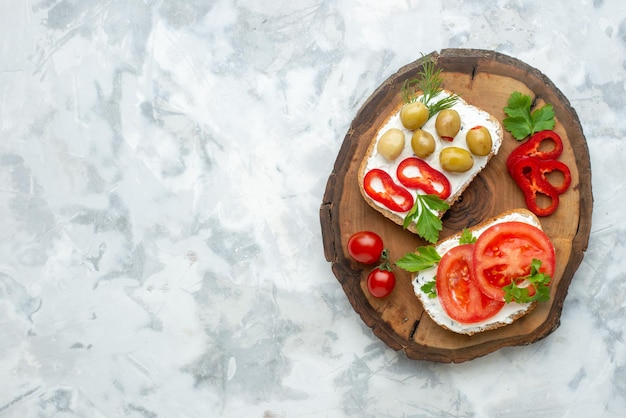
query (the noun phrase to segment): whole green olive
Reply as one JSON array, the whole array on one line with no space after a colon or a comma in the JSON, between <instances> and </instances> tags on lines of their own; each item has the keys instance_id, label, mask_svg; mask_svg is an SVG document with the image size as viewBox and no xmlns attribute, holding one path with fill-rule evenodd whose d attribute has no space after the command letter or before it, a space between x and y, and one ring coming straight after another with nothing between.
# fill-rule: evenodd
<instances>
[{"instance_id":1,"label":"whole green olive","mask_svg":"<svg viewBox=\"0 0 626 418\"><path fill-rule=\"evenodd\" d=\"M474 163L472 155L470 152L462 148L456 147L446 147L441 152L439 156L441 167L445 170L451 172L465 172L472 168Z\"/></svg>"},{"instance_id":2,"label":"whole green olive","mask_svg":"<svg viewBox=\"0 0 626 418\"><path fill-rule=\"evenodd\" d=\"M400 114L400 118L402 123L404 127L410 130L414 130L422 127L426 122L428 120L429 114L428 108L423 103L419 101L415 101L407 104L401 109Z\"/></svg>"},{"instance_id":3,"label":"whole green olive","mask_svg":"<svg viewBox=\"0 0 626 418\"><path fill-rule=\"evenodd\" d=\"M444 109L438 113L435 124L436 130L439 136L443 139L451 142L460 130L461 122L460 117L457 111L453 109Z\"/></svg>"},{"instance_id":4,"label":"whole green olive","mask_svg":"<svg viewBox=\"0 0 626 418\"><path fill-rule=\"evenodd\" d=\"M405 138L404 133L400 130L395 128L391 128L382 134L377 144L377 151L385 158L390 161L395 160L401 153L404 147L405 143Z\"/></svg>"},{"instance_id":5,"label":"whole green olive","mask_svg":"<svg viewBox=\"0 0 626 418\"><path fill-rule=\"evenodd\" d=\"M488 155L491 151L492 147L492 139L489 131L486 127L482 126L475 126L468 131L466 135L466 140L469 150L475 155L480 156L484 156Z\"/></svg>"},{"instance_id":6,"label":"whole green olive","mask_svg":"<svg viewBox=\"0 0 626 418\"><path fill-rule=\"evenodd\" d=\"M429 156L434 152L435 148L435 141L432 135L428 132L421 129L416 129L413 134L411 141L411 145L415 155L421 158L425 158Z\"/></svg>"}]
</instances>

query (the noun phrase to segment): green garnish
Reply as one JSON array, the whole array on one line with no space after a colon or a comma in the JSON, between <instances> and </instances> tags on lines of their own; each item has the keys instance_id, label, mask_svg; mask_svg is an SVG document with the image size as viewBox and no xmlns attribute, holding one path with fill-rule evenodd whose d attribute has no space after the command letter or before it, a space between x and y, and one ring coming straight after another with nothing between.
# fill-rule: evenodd
<instances>
[{"instance_id":1,"label":"green garnish","mask_svg":"<svg viewBox=\"0 0 626 418\"><path fill-rule=\"evenodd\" d=\"M421 291L428 295L429 299L433 299L437 297L436 283L436 280L434 279L428 282L427 282L420 287Z\"/></svg>"},{"instance_id":2,"label":"green garnish","mask_svg":"<svg viewBox=\"0 0 626 418\"><path fill-rule=\"evenodd\" d=\"M433 246L423 246L417 248L415 252L408 253L396 261L396 266L410 272L416 272L430 268L435 264L440 261L441 257Z\"/></svg>"},{"instance_id":3,"label":"green garnish","mask_svg":"<svg viewBox=\"0 0 626 418\"><path fill-rule=\"evenodd\" d=\"M423 246L417 248L414 252L408 253L395 262L396 266L410 272L417 272L428 269L438 263L441 259L434 246ZM432 281L427 282L419 288L432 299L437 297L436 286L436 280L434 277Z\"/></svg>"},{"instance_id":4,"label":"green garnish","mask_svg":"<svg viewBox=\"0 0 626 418\"><path fill-rule=\"evenodd\" d=\"M441 69L437 69L434 60L431 58L424 62L417 78L409 79L404 81L401 92L404 103L411 103L418 100L426 106L429 112L429 118L442 110L450 108L458 101L459 96L455 94L450 95L435 102L432 102L439 94L442 90L441 86L443 81L441 77Z\"/></svg>"},{"instance_id":5,"label":"green garnish","mask_svg":"<svg viewBox=\"0 0 626 418\"><path fill-rule=\"evenodd\" d=\"M503 109L508 117L503 120L504 128L511 133L514 138L518 140L522 140L528 136L540 131L553 129L555 123L554 118L555 114L551 104L547 104L540 108L536 109L531 113L530 109L532 102L531 97L516 91L510 95L508 102L508 106Z\"/></svg>"},{"instance_id":6,"label":"green garnish","mask_svg":"<svg viewBox=\"0 0 626 418\"><path fill-rule=\"evenodd\" d=\"M502 287L505 293L504 298L506 303L510 303L512 301L519 303L539 302L548 301L550 298L550 291L549 284L551 280L550 276L539 272L539 269L542 263L539 259L532 259L530 273L531 274L516 281L512 281L508 286ZM528 283L529 287L520 287L516 284L520 282ZM532 287L535 291L531 297L528 289Z\"/></svg>"},{"instance_id":7,"label":"green garnish","mask_svg":"<svg viewBox=\"0 0 626 418\"><path fill-rule=\"evenodd\" d=\"M459 244L472 244L476 242L477 238L473 236L472 232L469 229L465 228L462 232L461 236L459 240Z\"/></svg>"},{"instance_id":8,"label":"green garnish","mask_svg":"<svg viewBox=\"0 0 626 418\"><path fill-rule=\"evenodd\" d=\"M420 194L417 192L414 205L405 216L403 226L405 230L411 223L415 222L418 235L427 241L432 243L436 243L438 239L439 233L442 229L442 222L437 213L445 211L449 209L449 204L436 195Z\"/></svg>"}]
</instances>

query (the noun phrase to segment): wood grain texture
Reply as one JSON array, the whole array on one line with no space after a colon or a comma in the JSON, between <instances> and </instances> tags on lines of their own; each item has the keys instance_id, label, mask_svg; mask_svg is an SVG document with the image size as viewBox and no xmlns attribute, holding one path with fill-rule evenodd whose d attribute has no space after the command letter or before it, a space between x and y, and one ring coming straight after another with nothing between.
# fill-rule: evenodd
<instances>
[{"instance_id":1,"label":"wood grain texture","mask_svg":"<svg viewBox=\"0 0 626 418\"><path fill-rule=\"evenodd\" d=\"M439 362L462 362L482 356L506 346L530 344L547 336L559 326L561 313L570 282L584 255L589 238L593 202L588 148L576 113L566 98L544 74L516 59L493 51L458 49L446 49L438 53L434 52L400 69L380 86L361 107L350 126L328 180L320 211L324 254L353 308L378 337L394 350L403 350L409 358ZM559 208L552 216L541 218L542 226L555 245L557 257L557 268L551 292L551 300L536 307L532 312L509 326L471 336L455 334L436 325L424 311L413 291L410 274L396 268L397 284L391 295L382 299L371 298L366 287L366 276L371 268L352 261L347 254L347 240L353 233L363 230L373 230L382 237L393 261L426 242L385 218L366 203L360 193L357 180L357 170L373 137L393 110L401 103L400 87L405 79L415 77L425 61L433 57L442 71L443 87L461 95L466 101L487 111L501 121L506 117L503 110L511 93L516 90L533 97L533 106L552 103L556 116L555 131L563 138L564 150L560 160L568 165L572 174L572 183L569 190L562 195ZM508 155L519 143L506 132L499 152L462 195L461 199L443 216L444 228L439 238L446 237L507 210L525 206L522 193L507 172L505 162Z\"/></svg>"}]
</instances>

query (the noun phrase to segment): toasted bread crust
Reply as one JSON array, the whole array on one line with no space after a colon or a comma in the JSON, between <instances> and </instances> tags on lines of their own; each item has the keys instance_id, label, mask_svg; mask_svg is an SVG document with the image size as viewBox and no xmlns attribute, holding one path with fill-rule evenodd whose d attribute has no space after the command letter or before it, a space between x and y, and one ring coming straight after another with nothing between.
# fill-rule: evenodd
<instances>
[{"instance_id":1,"label":"toasted bread crust","mask_svg":"<svg viewBox=\"0 0 626 418\"><path fill-rule=\"evenodd\" d=\"M519 310L514 312L505 318L507 320L489 322L479 326L470 323L465 330L454 329L444 322L438 319L431 309L432 300L428 300L428 296L419 290L417 283L419 273L413 276L412 279L416 295L421 302L425 310L435 323L444 328L456 333L470 335L496 329L510 324L533 310L536 306L536 302L529 304L519 305ZM518 215L523 217L524 221L541 229L541 224L539 220L533 213L526 209L522 208L512 209L490 218L468 229L472 232L481 231L498 222L503 221L511 215ZM462 232L458 233L438 242L435 247L442 257L445 252L440 252L440 248L450 245L461 237Z\"/></svg>"},{"instance_id":2,"label":"toasted bread crust","mask_svg":"<svg viewBox=\"0 0 626 418\"><path fill-rule=\"evenodd\" d=\"M395 223L402 226L404 222L404 218L395 213L378 205L374 200L367 195L364 188L364 179L366 172L369 158L374 154L377 142L378 132L372 139L365 154L365 156L361 162L358 172L358 182L360 190L362 196L369 205L370 206ZM386 120L385 124L396 114L400 111L402 104L392 115L390 115ZM410 225L407 229L414 233L417 233L414 225Z\"/></svg>"},{"instance_id":3,"label":"toasted bread crust","mask_svg":"<svg viewBox=\"0 0 626 418\"><path fill-rule=\"evenodd\" d=\"M399 225L403 225L404 221L404 217L380 205L367 195L364 188L364 179L370 158L376 153L377 140L380 134L380 130L389 122L391 118L398 114L404 104L400 104L393 113L386 120L377 133L372 139L368 147L364 157L360 164L357 177L360 191L365 201L374 209L390 220ZM460 100L465 105L470 106L488 115L488 119L496 128L496 135L492 140L497 146L492 147L491 151L486 157L486 165L494 154L494 149L498 149L503 139L503 131L500 122L494 117L483 110ZM465 190L482 170L482 169L473 172L463 183L458 190L454 191L446 200L450 207L457 201ZM418 233L414 224L410 224L407 229L414 233ZM440 218L444 214L443 212L439 214Z\"/></svg>"}]
</instances>

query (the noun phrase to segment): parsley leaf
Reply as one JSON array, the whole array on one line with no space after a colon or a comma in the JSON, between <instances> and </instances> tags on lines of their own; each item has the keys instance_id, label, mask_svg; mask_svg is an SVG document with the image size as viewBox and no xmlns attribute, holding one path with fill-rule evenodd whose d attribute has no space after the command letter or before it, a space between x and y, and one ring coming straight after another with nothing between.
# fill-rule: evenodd
<instances>
[{"instance_id":1,"label":"parsley leaf","mask_svg":"<svg viewBox=\"0 0 626 418\"><path fill-rule=\"evenodd\" d=\"M417 193L414 205L405 217L403 225L405 229L413 222L415 221L417 233L428 242L435 243L438 239L439 233L442 229L442 222L438 214L449 209L449 205L443 200L437 196Z\"/></svg>"},{"instance_id":2,"label":"parsley leaf","mask_svg":"<svg viewBox=\"0 0 626 418\"><path fill-rule=\"evenodd\" d=\"M502 287L505 293L504 298L506 303L510 303L512 301L519 303L539 302L548 301L550 298L550 291L549 284L551 280L550 276L539 272L539 269L542 263L539 259L533 259L531 263L530 274L516 281L512 281L508 286ZM517 283L527 283L528 287L519 287ZM530 296L529 288L534 288L534 294Z\"/></svg>"},{"instance_id":3,"label":"parsley leaf","mask_svg":"<svg viewBox=\"0 0 626 418\"><path fill-rule=\"evenodd\" d=\"M510 95L508 102L508 106L503 109L508 117L503 120L503 124L506 130L510 132L516 140L521 140L528 136L540 131L553 129L555 123L554 118L555 114L552 105L547 104L540 108L536 109L531 113L530 109L532 102L531 97L516 91Z\"/></svg>"},{"instance_id":4,"label":"parsley leaf","mask_svg":"<svg viewBox=\"0 0 626 418\"><path fill-rule=\"evenodd\" d=\"M433 299L437 297L436 282L436 280L432 280L428 282L427 282L420 287L420 290L426 294L427 294L430 299Z\"/></svg>"},{"instance_id":5,"label":"parsley leaf","mask_svg":"<svg viewBox=\"0 0 626 418\"><path fill-rule=\"evenodd\" d=\"M533 133L535 133L544 130L549 130L553 129L555 124L554 117L555 116L553 108L551 104L547 104L542 107L534 111L531 115L532 121L534 126Z\"/></svg>"},{"instance_id":6,"label":"parsley leaf","mask_svg":"<svg viewBox=\"0 0 626 418\"><path fill-rule=\"evenodd\" d=\"M408 253L396 261L396 266L410 272L417 272L431 267L435 264L440 261L441 257L433 246L424 246L422 247L418 247L415 252Z\"/></svg>"},{"instance_id":7,"label":"parsley leaf","mask_svg":"<svg viewBox=\"0 0 626 418\"><path fill-rule=\"evenodd\" d=\"M469 229L465 228L462 232L461 236L459 240L459 244L472 244L476 242L477 238L473 236L472 232Z\"/></svg>"}]
</instances>

